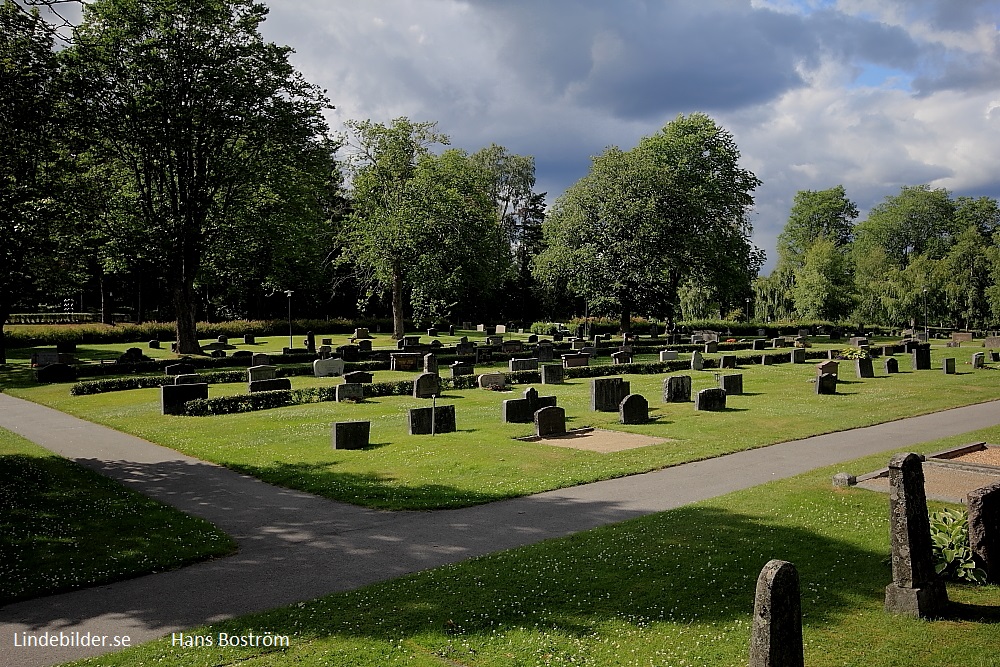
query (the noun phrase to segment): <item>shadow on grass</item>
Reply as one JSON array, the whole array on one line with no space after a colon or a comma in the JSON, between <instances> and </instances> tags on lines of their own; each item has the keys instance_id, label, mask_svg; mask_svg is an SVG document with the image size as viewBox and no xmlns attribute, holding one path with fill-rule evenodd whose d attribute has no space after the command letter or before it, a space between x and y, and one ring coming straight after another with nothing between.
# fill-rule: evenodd
<instances>
[{"instance_id":1,"label":"shadow on grass","mask_svg":"<svg viewBox=\"0 0 1000 667\"><path fill-rule=\"evenodd\" d=\"M949 601L948 605L942 617L943 619L953 621L962 621L980 623L996 624L1000 623L1000 607L989 606L961 603L953 601Z\"/></svg>"}]
</instances>

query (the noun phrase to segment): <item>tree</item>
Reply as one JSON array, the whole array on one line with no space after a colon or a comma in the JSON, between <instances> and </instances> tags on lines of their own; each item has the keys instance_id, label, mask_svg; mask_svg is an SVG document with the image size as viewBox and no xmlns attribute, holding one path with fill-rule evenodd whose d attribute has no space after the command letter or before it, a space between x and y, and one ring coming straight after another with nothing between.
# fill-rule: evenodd
<instances>
[{"instance_id":1,"label":"tree","mask_svg":"<svg viewBox=\"0 0 1000 667\"><path fill-rule=\"evenodd\" d=\"M853 240L853 222L859 215L857 207L847 196L843 186L839 185L829 189L820 191L804 190L797 192L785 226L778 239L779 262L794 270L801 266L804 254L818 239L824 238L830 241L835 248L843 248Z\"/></svg>"},{"instance_id":2,"label":"tree","mask_svg":"<svg viewBox=\"0 0 1000 667\"><path fill-rule=\"evenodd\" d=\"M118 234L139 237L152 254L159 255L177 319L177 340L180 353L200 353L196 329L199 299L194 287L209 247L217 243L238 242L231 222L242 214L268 174L281 174L283 166L295 167L300 156L326 140L327 129L320 112L329 105L321 91L304 80L287 61L291 49L266 42L258 30L268 11L263 4L249 0L98 0L85 6L83 19L66 54L74 73L80 125L93 128L91 151L97 157L116 162L127 179L133 214L120 216Z\"/></svg>"},{"instance_id":3,"label":"tree","mask_svg":"<svg viewBox=\"0 0 1000 667\"><path fill-rule=\"evenodd\" d=\"M943 257L954 241L954 236L962 230L954 221L955 206L946 189L932 189L927 185L915 186L904 186L898 195L886 197L885 201L873 208L865 221L858 225L856 232L855 253L870 253L876 247L883 249L886 255L898 268L903 269L912 255L925 254L934 259Z\"/></svg>"},{"instance_id":4,"label":"tree","mask_svg":"<svg viewBox=\"0 0 1000 667\"><path fill-rule=\"evenodd\" d=\"M806 249L801 258L801 264L795 272L795 282L792 291L796 311L801 318L837 321L850 315L853 304L853 284L847 258L836 245L834 241L822 235Z\"/></svg>"},{"instance_id":5,"label":"tree","mask_svg":"<svg viewBox=\"0 0 1000 667\"><path fill-rule=\"evenodd\" d=\"M447 137L435 132L435 123L417 122L401 117L386 125L369 121L350 121L353 175L352 184L353 209L344 241L345 251L340 261L354 263L371 294L387 291L391 292L394 338L404 336L404 300L408 289L416 317L434 321L447 315L463 291L473 284L483 291L506 276L510 266L509 246L500 227L490 174L462 151L449 150L436 157L428 149L435 144L447 144Z\"/></svg>"},{"instance_id":6,"label":"tree","mask_svg":"<svg viewBox=\"0 0 1000 667\"><path fill-rule=\"evenodd\" d=\"M61 150L61 70L53 48L52 31L36 12L25 12L11 0L5 0L0 7L0 127L0 221L0 345L0 363L7 363L3 329L13 308L40 289L55 290L74 267L73 256L65 251L71 235L61 228L69 217L58 195L67 166Z\"/></svg>"},{"instance_id":7,"label":"tree","mask_svg":"<svg viewBox=\"0 0 1000 667\"><path fill-rule=\"evenodd\" d=\"M752 172L738 167L739 152L731 135L704 114L695 114L674 120L627 152L613 146L592 161L590 172L567 190L556 202L543 227L546 248L535 260L535 275L548 285L567 284L571 291L589 301L592 310L619 313L622 330L629 331L632 313L638 308L664 314L669 324L674 320L678 289L684 279L694 275L702 284L719 287L724 276L742 272L746 278L744 290L749 291L750 266L763 258L749 243L750 226L746 215L753 202L752 192L760 182Z\"/></svg>"}]
</instances>

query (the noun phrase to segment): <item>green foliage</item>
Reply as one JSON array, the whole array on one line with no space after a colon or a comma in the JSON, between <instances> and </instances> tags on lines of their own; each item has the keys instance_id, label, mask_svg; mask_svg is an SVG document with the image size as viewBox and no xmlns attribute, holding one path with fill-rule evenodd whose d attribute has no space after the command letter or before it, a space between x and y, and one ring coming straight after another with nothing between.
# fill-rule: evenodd
<instances>
[{"instance_id":1,"label":"green foliage","mask_svg":"<svg viewBox=\"0 0 1000 667\"><path fill-rule=\"evenodd\" d=\"M796 193L787 223L778 238L779 263L789 270L796 270L802 266L807 250L820 239L824 239L838 249L848 246L853 238L853 221L860 215L857 207L847 196L843 186L839 185L829 189L820 191L803 190Z\"/></svg>"},{"instance_id":2,"label":"green foliage","mask_svg":"<svg viewBox=\"0 0 1000 667\"><path fill-rule=\"evenodd\" d=\"M848 360L867 359L871 358L869 351L859 347L844 347L838 354L839 358Z\"/></svg>"},{"instance_id":3,"label":"green foliage","mask_svg":"<svg viewBox=\"0 0 1000 667\"><path fill-rule=\"evenodd\" d=\"M977 584L985 584L987 576L985 571L978 567L969 544L968 531L968 519L966 511L947 509L929 514L933 553L935 560L935 571L945 578Z\"/></svg>"},{"instance_id":4,"label":"green foliage","mask_svg":"<svg viewBox=\"0 0 1000 667\"><path fill-rule=\"evenodd\" d=\"M809 319L839 320L848 316L853 308L853 282L847 257L831 240L821 237L806 248L801 258L801 263L794 273L795 281L791 292L797 314L802 318Z\"/></svg>"}]
</instances>

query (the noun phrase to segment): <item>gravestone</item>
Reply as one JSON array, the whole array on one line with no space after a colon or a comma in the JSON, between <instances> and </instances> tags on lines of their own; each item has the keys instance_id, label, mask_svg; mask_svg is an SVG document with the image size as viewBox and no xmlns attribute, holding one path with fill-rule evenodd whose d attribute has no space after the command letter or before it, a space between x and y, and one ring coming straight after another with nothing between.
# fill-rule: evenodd
<instances>
[{"instance_id":1,"label":"gravestone","mask_svg":"<svg viewBox=\"0 0 1000 667\"><path fill-rule=\"evenodd\" d=\"M371 340L367 339L361 339L356 342L356 346L359 352L371 352L373 348L373 344Z\"/></svg>"},{"instance_id":2,"label":"gravestone","mask_svg":"<svg viewBox=\"0 0 1000 667\"><path fill-rule=\"evenodd\" d=\"M500 373L486 373L478 376L477 381L478 387L485 389L496 389L503 390L506 386L505 376Z\"/></svg>"},{"instance_id":3,"label":"gravestone","mask_svg":"<svg viewBox=\"0 0 1000 667\"><path fill-rule=\"evenodd\" d=\"M495 329L495 333L499 335L505 334L507 333L507 329L506 325L505 325L499 324L501 325L496 325Z\"/></svg>"},{"instance_id":4,"label":"gravestone","mask_svg":"<svg viewBox=\"0 0 1000 667\"><path fill-rule=\"evenodd\" d=\"M345 368L345 360L341 358L333 358L329 359L318 359L313 361L313 371L315 377L329 377L343 375Z\"/></svg>"},{"instance_id":5,"label":"gravestone","mask_svg":"<svg viewBox=\"0 0 1000 667\"><path fill-rule=\"evenodd\" d=\"M271 365L270 355L262 353L253 354L251 362L252 366L266 366Z\"/></svg>"},{"instance_id":6,"label":"gravestone","mask_svg":"<svg viewBox=\"0 0 1000 667\"><path fill-rule=\"evenodd\" d=\"M452 363L449 367L452 379L462 376L474 375L474 368L472 364L457 361Z\"/></svg>"},{"instance_id":7,"label":"gravestone","mask_svg":"<svg viewBox=\"0 0 1000 667\"><path fill-rule=\"evenodd\" d=\"M984 340L984 347L989 348L1000 348L1000 336L987 336Z\"/></svg>"},{"instance_id":8,"label":"gravestone","mask_svg":"<svg viewBox=\"0 0 1000 667\"><path fill-rule=\"evenodd\" d=\"M356 362L360 360L360 348L356 345L343 345L336 349L338 356L342 358L346 362Z\"/></svg>"},{"instance_id":9,"label":"gravestone","mask_svg":"<svg viewBox=\"0 0 1000 667\"><path fill-rule=\"evenodd\" d=\"M423 372L428 373L437 374L439 366L436 354L430 353L423 356Z\"/></svg>"},{"instance_id":10,"label":"gravestone","mask_svg":"<svg viewBox=\"0 0 1000 667\"><path fill-rule=\"evenodd\" d=\"M198 383L197 384L161 385L161 411L163 415L179 415L184 413L184 404L189 401L208 398L208 383Z\"/></svg>"},{"instance_id":11,"label":"gravestone","mask_svg":"<svg viewBox=\"0 0 1000 667\"><path fill-rule=\"evenodd\" d=\"M155 339L154 340L150 340L148 343L148 347L151 349L160 349L160 341Z\"/></svg>"},{"instance_id":12,"label":"gravestone","mask_svg":"<svg viewBox=\"0 0 1000 667\"><path fill-rule=\"evenodd\" d=\"M256 380L248 382L248 389L249 393L256 393L268 391L291 390L291 384L289 378L273 378L275 379Z\"/></svg>"},{"instance_id":13,"label":"gravestone","mask_svg":"<svg viewBox=\"0 0 1000 667\"><path fill-rule=\"evenodd\" d=\"M732 355L725 354L721 356L719 363L719 368L728 368L733 369L737 368L737 355Z\"/></svg>"},{"instance_id":14,"label":"gravestone","mask_svg":"<svg viewBox=\"0 0 1000 667\"><path fill-rule=\"evenodd\" d=\"M572 350L578 350L582 349L586 346L586 342L577 338L576 340L570 341L570 346Z\"/></svg>"},{"instance_id":15,"label":"gravestone","mask_svg":"<svg viewBox=\"0 0 1000 667\"><path fill-rule=\"evenodd\" d=\"M978 565L986 571L989 583L1000 583L1000 482L971 491L966 497L966 505L968 512L968 528L969 544Z\"/></svg>"},{"instance_id":16,"label":"gravestone","mask_svg":"<svg viewBox=\"0 0 1000 667\"><path fill-rule=\"evenodd\" d=\"M164 367L165 374L171 376L185 374L191 374L196 372L195 368L192 364L186 363L178 363L170 365Z\"/></svg>"},{"instance_id":17,"label":"gravestone","mask_svg":"<svg viewBox=\"0 0 1000 667\"><path fill-rule=\"evenodd\" d=\"M841 330L837 329L831 329L829 334L829 338L830 342L837 342L841 340L843 334Z\"/></svg>"},{"instance_id":18,"label":"gravestone","mask_svg":"<svg viewBox=\"0 0 1000 667\"><path fill-rule=\"evenodd\" d=\"M540 408L533 416L535 427L536 437L545 437L563 435L566 433L565 409L555 406Z\"/></svg>"},{"instance_id":19,"label":"gravestone","mask_svg":"<svg viewBox=\"0 0 1000 667\"><path fill-rule=\"evenodd\" d=\"M971 363L973 369L979 369L984 368L985 360L985 353L976 353L972 355Z\"/></svg>"},{"instance_id":20,"label":"gravestone","mask_svg":"<svg viewBox=\"0 0 1000 667\"><path fill-rule=\"evenodd\" d=\"M419 370L423 357L417 353L390 353L390 370L399 371L414 371Z\"/></svg>"},{"instance_id":21,"label":"gravestone","mask_svg":"<svg viewBox=\"0 0 1000 667\"><path fill-rule=\"evenodd\" d=\"M702 355L699 351L696 350L692 352L690 365L690 369L698 371L703 370L704 366L704 361Z\"/></svg>"},{"instance_id":22,"label":"gravestone","mask_svg":"<svg viewBox=\"0 0 1000 667\"><path fill-rule=\"evenodd\" d=\"M767 344L766 340L758 338L752 341L752 350L758 351L766 349L766 344Z\"/></svg>"},{"instance_id":23,"label":"gravestone","mask_svg":"<svg viewBox=\"0 0 1000 667\"><path fill-rule=\"evenodd\" d=\"M405 335L398 341L399 349L414 347L420 347L420 336L409 336Z\"/></svg>"},{"instance_id":24,"label":"gravestone","mask_svg":"<svg viewBox=\"0 0 1000 667\"><path fill-rule=\"evenodd\" d=\"M681 375L668 377L663 380L663 398L664 402L690 402L691 398L692 384L690 376Z\"/></svg>"},{"instance_id":25,"label":"gravestone","mask_svg":"<svg viewBox=\"0 0 1000 667\"><path fill-rule=\"evenodd\" d=\"M701 411L723 411L726 407L726 392L718 388L701 389L697 394L695 400L695 409Z\"/></svg>"},{"instance_id":26,"label":"gravestone","mask_svg":"<svg viewBox=\"0 0 1000 667\"><path fill-rule=\"evenodd\" d=\"M209 356L212 358L225 358L228 354L223 350L216 349L211 351Z\"/></svg>"},{"instance_id":27,"label":"gravestone","mask_svg":"<svg viewBox=\"0 0 1000 667\"><path fill-rule=\"evenodd\" d=\"M36 369L35 374L36 380L41 383L54 383L71 382L78 379L78 372L75 367L64 363L52 363Z\"/></svg>"},{"instance_id":28,"label":"gravestone","mask_svg":"<svg viewBox=\"0 0 1000 667\"><path fill-rule=\"evenodd\" d=\"M806 350L803 348L792 348L790 353L790 357L791 363L796 364L801 364L805 363L806 359Z\"/></svg>"},{"instance_id":29,"label":"gravestone","mask_svg":"<svg viewBox=\"0 0 1000 667\"><path fill-rule=\"evenodd\" d=\"M463 356L474 355L476 349L474 344L467 341L460 341L456 346L456 355Z\"/></svg>"},{"instance_id":30,"label":"gravestone","mask_svg":"<svg viewBox=\"0 0 1000 667\"><path fill-rule=\"evenodd\" d=\"M196 374L183 374L174 376L174 380L173 384L177 385L186 384L197 384L204 383L204 379L200 374L194 373Z\"/></svg>"},{"instance_id":31,"label":"gravestone","mask_svg":"<svg viewBox=\"0 0 1000 667\"><path fill-rule=\"evenodd\" d=\"M728 395L743 395L743 374L730 374L728 375L723 375L719 377L719 387Z\"/></svg>"},{"instance_id":32,"label":"gravestone","mask_svg":"<svg viewBox=\"0 0 1000 667\"><path fill-rule=\"evenodd\" d=\"M355 371L343 374L344 381L347 383L356 384L369 384L374 381L374 377L372 373L361 371Z\"/></svg>"},{"instance_id":33,"label":"gravestone","mask_svg":"<svg viewBox=\"0 0 1000 667\"><path fill-rule=\"evenodd\" d=\"M817 376L816 381L816 393L820 395L831 395L836 394L837 383L838 379L837 375L829 373L822 373Z\"/></svg>"},{"instance_id":34,"label":"gravestone","mask_svg":"<svg viewBox=\"0 0 1000 667\"><path fill-rule=\"evenodd\" d=\"M332 338L322 338L320 342L321 342L321 345L328 346L332 346L333 342Z\"/></svg>"},{"instance_id":35,"label":"gravestone","mask_svg":"<svg viewBox=\"0 0 1000 667\"><path fill-rule=\"evenodd\" d=\"M990 361L993 362L1000 362L1000 352L992 351L990 351Z\"/></svg>"},{"instance_id":36,"label":"gravestone","mask_svg":"<svg viewBox=\"0 0 1000 667\"><path fill-rule=\"evenodd\" d=\"M371 337L367 328L356 328L352 337L356 339L367 339Z\"/></svg>"},{"instance_id":37,"label":"gravestone","mask_svg":"<svg viewBox=\"0 0 1000 667\"><path fill-rule=\"evenodd\" d=\"M548 384L559 384L563 383L565 375L563 366L555 364L542 364L540 367L541 382L543 385Z\"/></svg>"},{"instance_id":38,"label":"gravestone","mask_svg":"<svg viewBox=\"0 0 1000 667\"><path fill-rule=\"evenodd\" d=\"M934 617L943 611L948 601L945 587L935 571L921 457L913 452L894 455L889 463L890 542L893 582L886 587L885 608L887 612L922 618Z\"/></svg>"},{"instance_id":39,"label":"gravestone","mask_svg":"<svg viewBox=\"0 0 1000 667\"><path fill-rule=\"evenodd\" d=\"M217 337L216 342L223 345L228 345L228 337L224 335L221 335Z\"/></svg>"},{"instance_id":40,"label":"gravestone","mask_svg":"<svg viewBox=\"0 0 1000 667\"><path fill-rule=\"evenodd\" d=\"M951 332L951 340L955 342L973 342L973 338L974 334L971 332Z\"/></svg>"},{"instance_id":41,"label":"gravestone","mask_svg":"<svg viewBox=\"0 0 1000 667\"><path fill-rule=\"evenodd\" d=\"M554 350L552 344L539 344L536 350L536 356L540 364L554 361Z\"/></svg>"},{"instance_id":42,"label":"gravestone","mask_svg":"<svg viewBox=\"0 0 1000 667\"><path fill-rule=\"evenodd\" d=\"M535 358L529 358L525 359L510 359L508 362L509 371L512 372L523 371L538 370L539 363L539 359Z\"/></svg>"},{"instance_id":43,"label":"gravestone","mask_svg":"<svg viewBox=\"0 0 1000 667\"><path fill-rule=\"evenodd\" d=\"M839 362L828 360L815 365L817 378L818 377L823 374L831 374L835 376L839 376Z\"/></svg>"},{"instance_id":44,"label":"gravestone","mask_svg":"<svg viewBox=\"0 0 1000 667\"><path fill-rule=\"evenodd\" d=\"M475 363L477 364L491 362L492 360L492 350L487 347L476 347L474 351L475 353Z\"/></svg>"},{"instance_id":45,"label":"gravestone","mask_svg":"<svg viewBox=\"0 0 1000 667\"><path fill-rule=\"evenodd\" d=\"M267 380L274 379L276 376L277 367L270 365L258 365L256 366L252 366L247 369L248 382L252 382L262 380Z\"/></svg>"},{"instance_id":46,"label":"gravestone","mask_svg":"<svg viewBox=\"0 0 1000 667\"><path fill-rule=\"evenodd\" d=\"M851 347L859 347L869 346L869 339L866 337L860 336L850 338L849 343Z\"/></svg>"},{"instance_id":47,"label":"gravestone","mask_svg":"<svg viewBox=\"0 0 1000 667\"><path fill-rule=\"evenodd\" d=\"M413 398L429 398L440 394L440 389L439 376L435 373L422 373L415 378L413 382Z\"/></svg>"},{"instance_id":48,"label":"gravestone","mask_svg":"<svg viewBox=\"0 0 1000 667\"><path fill-rule=\"evenodd\" d=\"M234 359L240 360L244 362L248 362L252 359L253 353L248 350L237 350L230 356Z\"/></svg>"},{"instance_id":49,"label":"gravestone","mask_svg":"<svg viewBox=\"0 0 1000 667\"><path fill-rule=\"evenodd\" d=\"M945 374L955 374L956 370L955 361L957 361L953 358L946 358L942 360L942 369Z\"/></svg>"},{"instance_id":50,"label":"gravestone","mask_svg":"<svg viewBox=\"0 0 1000 667\"><path fill-rule=\"evenodd\" d=\"M567 353L562 355L562 364L564 368L572 368L576 367L589 366L590 355L586 354L577 354Z\"/></svg>"},{"instance_id":51,"label":"gravestone","mask_svg":"<svg viewBox=\"0 0 1000 667\"><path fill-rule=\"evenodd\" d=\"M345 383L336 386L335 392L336 402L354 401L359 402L364 400L363 384L358 383Z\"/></svg>"},{"instance_id":52,"label":"gravestone","mask_svg":"<svg viewBox=\"0 0 1000 667\"><path fill-rule=\"evenodd\" d=\"M763 568L757 580L750 640L749 667L804 667L799 577L795 566L787 561L771 560Z\"/></svg>"},{"instance_id":53,"label":"gravestone","mask_svg":"<svg viewBox=\"0 0 1000 667\"><path fill-rule=\"evenodd\" d=\"M803 329L799 328L797 332L797 336L800 338L806 338L810 336L812 332L808 329Z\"/></svg>"},{"instance_id":54,"label":"gravestone","mask_svg":"<svg viewBox=\"0 0 1000 667\"><path fill-rule=\"evenodd\" d=\"M662 362L670 361L678 359L678 352L675 350L661 350L659 353L659 361Z\"/></svg>"},{"instance_id":55,"label":"gravestone","mask_svg":"<svg viewBox=\"0 0 1000 667\"><path fill-rule=\"evenodd\" d=\"M485 340L485 344L489 346L502 347L504 341L503 336L492 336L486 336Z\"/></svg>"},{"instance_id":56,"label":"gravestone","mask_svg":"<svg viewBox=\"0 0 1000 667\"><path fill-rule=\"evenodd\" d=\"M613 412L617 411L623 398L630 393L630 383L619 377L611 377L607 378L596 378L591 380L591 392L590 409L596 411Z\"/></svg>"},{"instance_id":57,"label":"gravestone","mask_svg":"<svg viewBox=\"0 0 1000 667\"><path fill-rule=\"evenodd\" d=\"M485 332L485 325L483 324L478 324L476 327L477 332Z\"/></svg>"},{"instance_id":58,"label":"gravestone","mask_svg":"<svg viewBox=\"0 0 1000 667\"><path fill-rule=\"evenodd\" d=\"M501 341L501 352L509 354L518 354L523 352L524 346L523 342L520 340L507 340L505 341Z\"/></svg>"},{"instance_id":59,"label":"gravestone","mask_svg":"<svg viewBox=\"0 0 1000 667\"><path fill-rule=\"evenodd\" d=\"M441 405L443 406L415 408L410 409L408 413L409 435L427 435L456 432L455 405Z\"/></svg>"},{"instance_id":60,"label":"gravestone","mask_svg":"<svg viewBox=\"0 0 1000 667\"><path fill-rule=\"evenodd\" d=\"M718 341L709 341L704 344L704 351L706 354L718 352Z\"/></svg>"},{"instance_id":61,"label":"gravestone","mask_svg":"<svg viewBox=\"0 0 1000 667\"><path fill-rule=\"evenodd\" d=\"M540 397L534 388L528 388L521 399L511 399L502 401L502 413L501 418L504 423L531 423L535 412L544 407L556 406L557 400L555 396Z\"/></svg>"},{"instance_id":62,"label":"gravestone","mask_svg":"<svg viewBox=\"0 0 1000 667\"><path fill-rule=\"evenodd\" d=\"M899 372L898 367L898 362L894 357L890 357L885 359L885 370L886 374L895 374Z\"/></svg>"},{"instance_id":63,"label":"gravestone","mask_svg":"<svg viewBox=\"0 0 1000 667\"><path fill-rule=\"evenodd\" d=\"M772 365L774 360L772 355L765 354L761 356L761 365Z\"/></svg>"},{"instance_id":64,"label":"gravestone","mask_svg":"<svg viewBox=\"0 0 1000 667\"><path fill-rule=\"evenodd\" d=\"M309 353L316 354L316 345L315 336L313 332L309 331L305 340L305 346Z\"/></svg>"},{"instance_id":65,"label":"gravestone","mask_svg":"<svg viewBox=\"0 0 1000 667\"><path fill-rule=\"evenodd\" d=\"M244 345L252 345L256 344L255 335L251 334L245 334L243 337Z\"/></svg>"},{"instance_id":66,"label":"gravestone","mask_svg":"<svg viewBox=\"0 0 1000 667\"><path fill-rule=\"evenodd\" d=\"M456 329L455 325L449 325L448 331L448 335L451 336L455 336L456 330Z\"/></svg>"},{"instance_id":67,"label":"gravestone","mask_svg":"<svg viewBox=\"0 0 1000 667\"><path fill-rule=\"evenodd\" d=\"M916 345L912 352L912 360L913 370L929 370L931 367L930 345L925 343Z\"/></svg>"},{"instance_id":68,"label":"gravestone","mask_svg":"<svg viewBox=\"0 0 1000 667\"><path fill-rule=\"evenodd\" d=\"M332 425L332 448L337 449L354 450L367 448L370 441L370 421L351 421L349 422L337 422Z\"/></svg>"},{"instance_id":69,"label":"gravestone","mask_svg":"<svg viewBox=\"0 0 1000 667\"><path fill-rule=\"evenodd\" d=\"M614 365L628 364L632 363L632 355L630 352L622 351L611 353L612 363Z\"/></svg>"},{"instance_id":70,"label":"gravestone","mask_svg":"<svg viewBox=\"0 0 1000 667\"><path fill-rule=\"evenodd\" d=\"M785 347L786 343L785 339L782 337L779 337L771 339L771 349L777 349Z\"/></svg>"},{"instance_id":71,"label":"gravestone","mask_svg":"<svg viewBox=\"0 0 1000 667\"><path fill-rule=\"evenodd\" d=\"M537 344L539 340L537 334L532 334L527 337L527 343L532 344Z\"/></svg>"},{"instance_id":72,"label":"gravestone","mask_svg":"<svg viewBox=\"0 0 1000 667\"><path fill-rule=\"evenodd\" d=\"M619 421L623 424L643 424L649 421L648 401L641 394L628 394L622 400L619 405Z\"/></svg>"},{"instance_id":73,"label":"gravestone","mask_svg":"<svg viewBox=\"0 0 1000 667\"><path fill-rule=\"evenodd\" d=\"M911 354L915 350L919 348L920 344L919 340L913 339L907 339L909 340L904 340L899 344L903 347L903 352L907 354Z\"/></svg>"},{"instance_id":74,"label":"gravestone","mask_svg":"<svg viewBox=\"0 0 1000 667\"><path fill-rule=\"evenodd\" d=\"M433 328L428 328L426 331L426 335L429 337L437 337L438 333L437 329L432 327Z\"/></svg>"},{"instance_id":75,"label":"gravestone","mask_svg":"<svg viewBox=\"0 0 1000 667\"><path fill-rule=\"evenodd\" d=\"M861 379L866 378L874 378L873 361L869 357L868 359L855 359L855 366L856 376Z\"/></svg>"}]
</instances>

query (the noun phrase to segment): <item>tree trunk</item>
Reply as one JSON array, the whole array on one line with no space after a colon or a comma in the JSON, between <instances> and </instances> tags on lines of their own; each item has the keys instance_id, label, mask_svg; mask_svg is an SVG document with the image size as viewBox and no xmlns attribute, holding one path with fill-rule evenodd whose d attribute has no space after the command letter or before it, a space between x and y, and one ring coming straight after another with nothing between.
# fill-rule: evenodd
<instances>
[{"instance_id":1,"label":"tree trunk","mask_svg":"<svg viewBox=\"0 0 1000 667\"><path fill-rule=\"evenodd\" d=\"M176 317L177 349L178 354L202 354L197 332L197 301L192 284L186 281L175 287L173 295L173 303Z\"/></svg>"},{"instance_id":2,"label":"tree trunk","mask_svg":"<svg viewBox=\"0 0 1000 667\"><path fill-rule=\"evenodd\" d=\"M629 333L631 330L632 309L631 304L623 303L621 313L621 319L620 328L622 334Z\"/></svg>"},{"instance_id":3,"label":"tree trunk","mask_svg":"<svg viewBox=\"0 0 1000 667\"><path fill-rule=\"evenodd\" d=\"M392 284L392 304L393 326L393 339L400 340L404 335L403 290L403 279L401 274L398 269L393 271Z\"/></svg>"}]
</instances>

